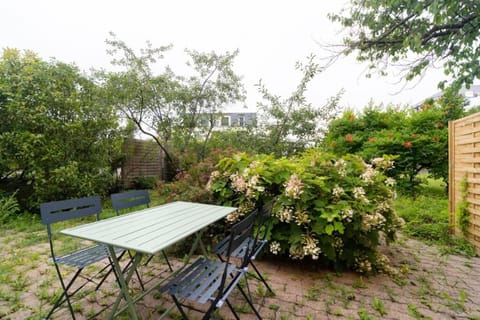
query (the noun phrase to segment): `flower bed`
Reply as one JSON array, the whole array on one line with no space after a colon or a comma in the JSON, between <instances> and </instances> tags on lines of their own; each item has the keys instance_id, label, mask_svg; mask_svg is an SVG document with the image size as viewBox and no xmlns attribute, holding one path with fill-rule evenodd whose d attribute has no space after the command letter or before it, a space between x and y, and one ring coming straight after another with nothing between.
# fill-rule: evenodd
<instances>
[{"instance_id":1,"label":"flower bed","mask_svg":"<svg viewBox=\"0 0 480 320\"><path fill-rule=\"evenodd\" d=\"M272 227L269 233L271 254L286 255L293 259L309 259L327 262L338 268L354 269L361 272L374 272L382 270L387 266L385 257L377 252L382 237L388 242L394 240L396 231L400 224L400 220L392 209L391 202L395 195L394 186L396 181L383 173L393 167L393 162L388 158L375 158L368 164L357 156L349 155L339 158L313 149L295 157L278 159L268 155L249 156L245 154L238 154L231 158L224 158L218 165L218 171L213 172L207 186L222 204L240 207L238 211L227 218L229 222L234 222L254 208L260 206L270 200L275 199L272 214Z\"/></svg>"}]
</instances>

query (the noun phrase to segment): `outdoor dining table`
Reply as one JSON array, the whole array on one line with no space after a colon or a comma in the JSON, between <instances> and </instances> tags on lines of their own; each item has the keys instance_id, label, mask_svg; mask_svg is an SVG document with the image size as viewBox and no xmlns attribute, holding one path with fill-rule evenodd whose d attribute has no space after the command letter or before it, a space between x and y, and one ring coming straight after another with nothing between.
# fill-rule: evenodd
<instances>
[{"instance_id":1,"label":"outdoor dining table","mask_svg":"<svg viewBox=\"0 0 480 320\"><path fill-rule=\"evenodd\" d=\"M157 206L102 220L62 230L63 234L104 244L108 247L119 282L121 291L114 304L109 318L112 319L127 308L132 319L138 319L135 307L135 303L160 285L164 280L153 285L136 297L132 297L129 292L128 285L133 273L145 254L153 255L191 235L197 235L189 253L187 261L199 245L204 255L208 254L201 240L201 232L204 228L233 212L238 208L179 201ZM118 247L136 252L132 264L126 275L123 273L115 252ZM126 306L118 310L121 298L125 298Z\"/></svg>"}]
</instances>

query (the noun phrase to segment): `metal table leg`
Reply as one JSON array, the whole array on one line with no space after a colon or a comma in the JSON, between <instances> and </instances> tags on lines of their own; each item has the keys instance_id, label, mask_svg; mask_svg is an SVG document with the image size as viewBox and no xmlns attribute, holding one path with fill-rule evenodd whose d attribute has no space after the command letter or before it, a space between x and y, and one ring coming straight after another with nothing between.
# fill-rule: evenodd
<instances>
[{"instance_id":1,"label":"metal table leg","mask_svg":"<svg viewBox=\"0 0 480 320\"><path fill-rule=\"evenodd\" d=\"M131 316L131 319L137 320L138 318L133 300L129 293L128 284L141 259L143 255L142 253L138 252L135 254L133 262L128 271L128 272L125 278L121 268L113 247L114 246L108 246L116 274L117 274L121 292L117 298L113 306L113 309L108 319L114 319L116 315L119 304L122 297L125 298L129 312Z\"/></svg>"}]
</instances>

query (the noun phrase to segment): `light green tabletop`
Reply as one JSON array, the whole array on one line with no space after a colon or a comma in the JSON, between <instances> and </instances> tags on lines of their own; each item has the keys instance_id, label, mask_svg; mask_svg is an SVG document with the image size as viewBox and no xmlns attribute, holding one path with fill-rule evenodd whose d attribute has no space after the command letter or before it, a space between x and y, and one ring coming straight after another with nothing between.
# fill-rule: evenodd
<instances>
[{"instance_id":1,"label":"light green tabletop","mask_svg":"<svg viewBox=\"0 0 480 320\"><path fill-rule=\"evenodd\" d=\"M122 248L129 249L148 254L155 254L175 243L234 212L238 208L186 202L174 202L163 205L145 209L116 217L106 219L62 230L61 233L72 236Z\"/></svg>"}]
</instances>

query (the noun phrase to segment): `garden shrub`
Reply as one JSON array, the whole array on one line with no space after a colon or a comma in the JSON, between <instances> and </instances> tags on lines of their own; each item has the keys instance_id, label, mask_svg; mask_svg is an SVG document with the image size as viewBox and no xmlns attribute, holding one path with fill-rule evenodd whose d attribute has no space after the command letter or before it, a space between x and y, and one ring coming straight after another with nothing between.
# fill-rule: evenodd
<instances>
[{"instance_id":1,"label":"garden shrub","mask_svg":"<svg viewBox=\"0 0 480 320\"><path fill-rule=\"evenodd\" d=\"M400 220L392 208L395 180L386 176L384 172L392 167L393 163L389 158L374 158L371 164L367 164L359 156L349 155L338 158L333 155L314 150L310 150L298 156L289 158L275 158L269 155L249 156L245 154L240 154L221 160L218 165L218 171L213 172L207 186L221 204L239 207L235 213L227 217L228 221L233 223L256 207L260 206L271 199L275 200L272 213L272 227L269 234L270 244L270 252L275 255L287 256L293 259L305 259L320 260L338 268L354 269L361 272L377 272L387 267L386 258L376 251L383 237L388 242L393 241L397 230L400 225Z\"/></svg>"},{"instance_id":2,"label":"garden shrub","mask_svg":"<svg viewBox=\"0 0 480 320\"><path fill-rule=\"evenodd\" d=\"M195 152L186 152L182 154L176 154L180 164L185 169L177 174L172 182L166 182L160 181L157 185L157 190L160 196L164 198L166 202L177 201L188 201L206 203L214 203L214 199L212 198L211 194L205 187L210 177L210 175L215 169L217 163L222 159L238 152L231 148L224 148L222 149L210 150L208 155L203 160L199 161L196 159Z\"/></svg>"},{"instance_id":3,"label":"garden shrub","mask_svg":"<svg viewBox=\"0 0 480 320\"><path fill-rule=\"evenodd\" d=\"M157 179L154 177L148 177L138 176L140 177L136 177L133 181L133 185L135 189L153 189L155 188L157 183Z\"/></svg>"},{"instance_id":4,"label":"garden shrub","mask_svg":"<svg viewBox=\"0 0 480 320\"><path fill-rule=\"evenodd\" d=\"M0 194L0 223L4 223L8 221L13 217L20 213L20 208L15 196L15 193L11 195Z\"/></svg>"},{"instance_id":5,"label":"garden shrub","mask_svg":"<svg viewBox=\"0 0 480 320\"><path fill-rule=\"evenodd\" d=\"M464 98L451 90L446 90L443 96L435 100L429 99L417 110L411 107L405 108L382 107L368 106L361 112L346 111L343 116L330 122L324 142L326 150L338 155L351 154L357 154L365 159L369 159L385 155L396 155L395 167L387 173L398 181L397 190L413 195L417 192L422 182L418 173L427 172L432 177L448 181L448 122L463 117L465 103Z\"/></svg>"}]
</instances>

